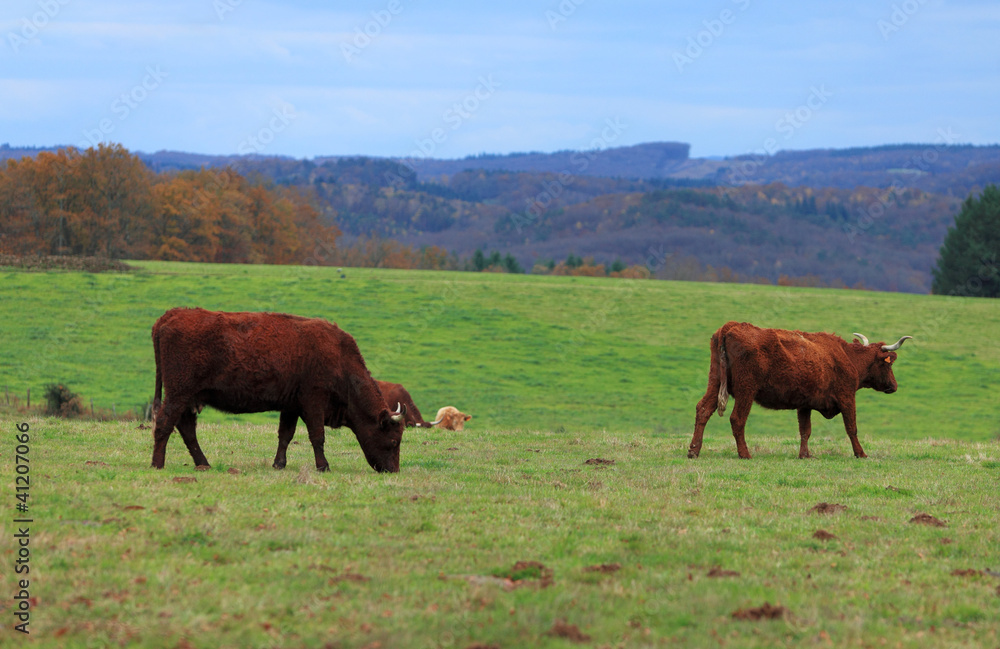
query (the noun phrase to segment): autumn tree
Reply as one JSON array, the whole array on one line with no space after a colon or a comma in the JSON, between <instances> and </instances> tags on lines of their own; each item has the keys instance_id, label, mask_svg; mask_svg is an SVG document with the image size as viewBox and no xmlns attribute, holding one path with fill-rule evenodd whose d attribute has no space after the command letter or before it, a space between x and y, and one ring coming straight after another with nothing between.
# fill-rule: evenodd
<instances>
[{"instance_id":1,"label":"autumn tree","mask_svg":"<svg viewBox=\"0 0 1000 649\"><path fill-rule=\"evenodd\" d=\"M0 232L5 248L12 252L117 257L142 255L145 247L146 226L151 210L150 193L151 175L142 162L119 145L101 145L81 153L72 147L55 153L43 152L36 157L9 161L0 174Z\"/></svg>"},{"instance_id":2,"label":"autumn tree","mask_svg":"<svg viewBox=\"0 0 1000 649\"><path fill-rule=\"evenodd\" d=\"M955 219L954 226L949 228L940 252L936 267L932 270L933 276L932 293L968 296L1000 297L1000 188L991 184L986 187L978 198L969 195Z\"/></svg>"}]
</instances>

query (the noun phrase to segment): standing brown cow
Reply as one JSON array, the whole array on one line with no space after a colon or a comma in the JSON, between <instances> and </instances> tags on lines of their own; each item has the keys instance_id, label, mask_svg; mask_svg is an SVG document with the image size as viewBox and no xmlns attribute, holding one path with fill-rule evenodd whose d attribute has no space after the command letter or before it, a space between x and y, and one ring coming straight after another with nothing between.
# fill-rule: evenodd
<instances>
[{"instance_id":1,"label":"standing brown cow","mask_svg":"<svg viewBox=\"0 0 1000 649\"><path fill-rule=\"evenodd\" d=\"M862 334L854 334L860 341L850 343L832 334L758 328L748 323L729 322L721 327L711 338L711 362L707 392L697 405L695 430L688 452L688 458L698 458L702 445L704 429L714 410L724 414L730 392L736 400L730 422L740 458L751 458L744 436L745 424L754 401L767 409L797 409L800 435L800 458L810 458L808 442L811 432L810 412L815 409L828 419L841 414L856 458L866 457L857 437L855 394L860 388L871 388L890 394L898 390L892 367L902 342L913 337L905 335L892 345L880 343L870 344Z\"/></svg>"},{"instance_id":2,"label":"standing brown cow","mask_svg":"<svg viewBox=\"0 0 1000 649\"><path fill-rule=\"evenodd\" d=\"M167 311L152 327L156 372L154 407L156 413L152 467L163 468L167 442L176 425L196 465L209 466L196 437L197 414L205 404L229 413L280 411L278 447L273 466L280 469L286 465L286 452L300 417L306 423L318 471L330 469L323 451L325 439L324 425L335 427L346 425L354 432L369 464L378 472L398 472L404 413L399 407L392 413L367 368L353 337L325 320L273 313L231 313L179 308ZM166 400L161 403L162 389L166 390Z\"/></svg>"}]
</instances>

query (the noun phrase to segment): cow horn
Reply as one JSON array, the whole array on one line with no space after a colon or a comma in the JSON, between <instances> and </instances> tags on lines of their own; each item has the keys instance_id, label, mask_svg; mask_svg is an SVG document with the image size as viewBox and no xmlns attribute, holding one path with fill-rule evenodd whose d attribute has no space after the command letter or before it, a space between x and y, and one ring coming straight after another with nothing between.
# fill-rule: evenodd
<instances>
[{"instance_id":1,"label":"cow horn","mask_svg":"<svg viewBox=\"0 0 1000 649\"><path fill-rule=\"evenodd\" d=\"M405 413L405 409L401 403L397 402L397 407L396 411L391 414L392 420L398 422L403 420Z\"/></svg>"},{"instance_id":2,"label":"cow horn","mask_svg":"<svg viewBox=\"0 0 1000 649\"><path fill-rule=\"evenodd\" d=\"M439 424L445 418L439 418L438 420L431 422L429 422L429 425L432 426Z\"/></svg>"},{"instance_id":3,"label":"cow horn","mask_svg":"<svg viewBox=\"0 0 1000 649\"><path fill-rule=\"evenodd\" d=\"M853 333L853 336L857 337L861 342L864 346L868 346L870 344L867 338L863 334L857 333Z\"/></svg>"},{"instance_id":4,"label":"cow horn","mask_svg":"<svg viewBox=\"0 0 1000 649\"><path fill-rule=\"evenodd\" d=\"M914 337L906 335L902 337L895 343L891 345L882 345L881 349L884 351L889 352L898 350L906 339L911 339Z\"/></svg>"}]
</instances>

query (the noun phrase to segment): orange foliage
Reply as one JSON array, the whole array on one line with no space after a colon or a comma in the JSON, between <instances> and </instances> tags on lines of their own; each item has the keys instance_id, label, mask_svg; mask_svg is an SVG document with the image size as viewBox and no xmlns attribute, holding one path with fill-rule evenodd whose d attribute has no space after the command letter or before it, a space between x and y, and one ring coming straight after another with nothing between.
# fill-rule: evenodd
<instances>
[{"instance_id":1,"label":"orange foliage","mask_svg":"<svg viewBox=\"0 0 1000 649\"><path fill-rule=\"evenodd\" d=\"M333 249L340 230L322 223L317 209L304 193L293 188L262 186L229 169L192 171L154 175L140 160L121 146L101 144L82 153L73 148L8 162L0 172L0 252L23 254L60 254L181 261L289 264L315 261L315 251Z\"/></svg>"}]
</instances>

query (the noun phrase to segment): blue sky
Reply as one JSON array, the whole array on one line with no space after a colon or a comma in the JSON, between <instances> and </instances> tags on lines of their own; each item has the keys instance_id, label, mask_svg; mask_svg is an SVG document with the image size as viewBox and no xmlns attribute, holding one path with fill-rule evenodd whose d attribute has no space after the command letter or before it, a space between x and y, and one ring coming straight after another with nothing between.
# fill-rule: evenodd
<instances>
[{"instance_id":1,"label":"blue sky","mask_svg":"<svg viewBox=\"0 0 1000 649\"><path fill-rule=\"evenodd\" d=\"M787 149L834 148L908 142L998 143L1000 134L1000 3L917 0L770 3L759 0L717 0L697 3L579 0L491 3L367 0L349 3L180 0L170 3L63 0L4 0L0 18L0 144L44 146L108 141L146 152L168 149L212 154L351 155L461 157L472 154L581 149L656 141L688 141L695 157Z\"/></svg>"}]
</instances>

